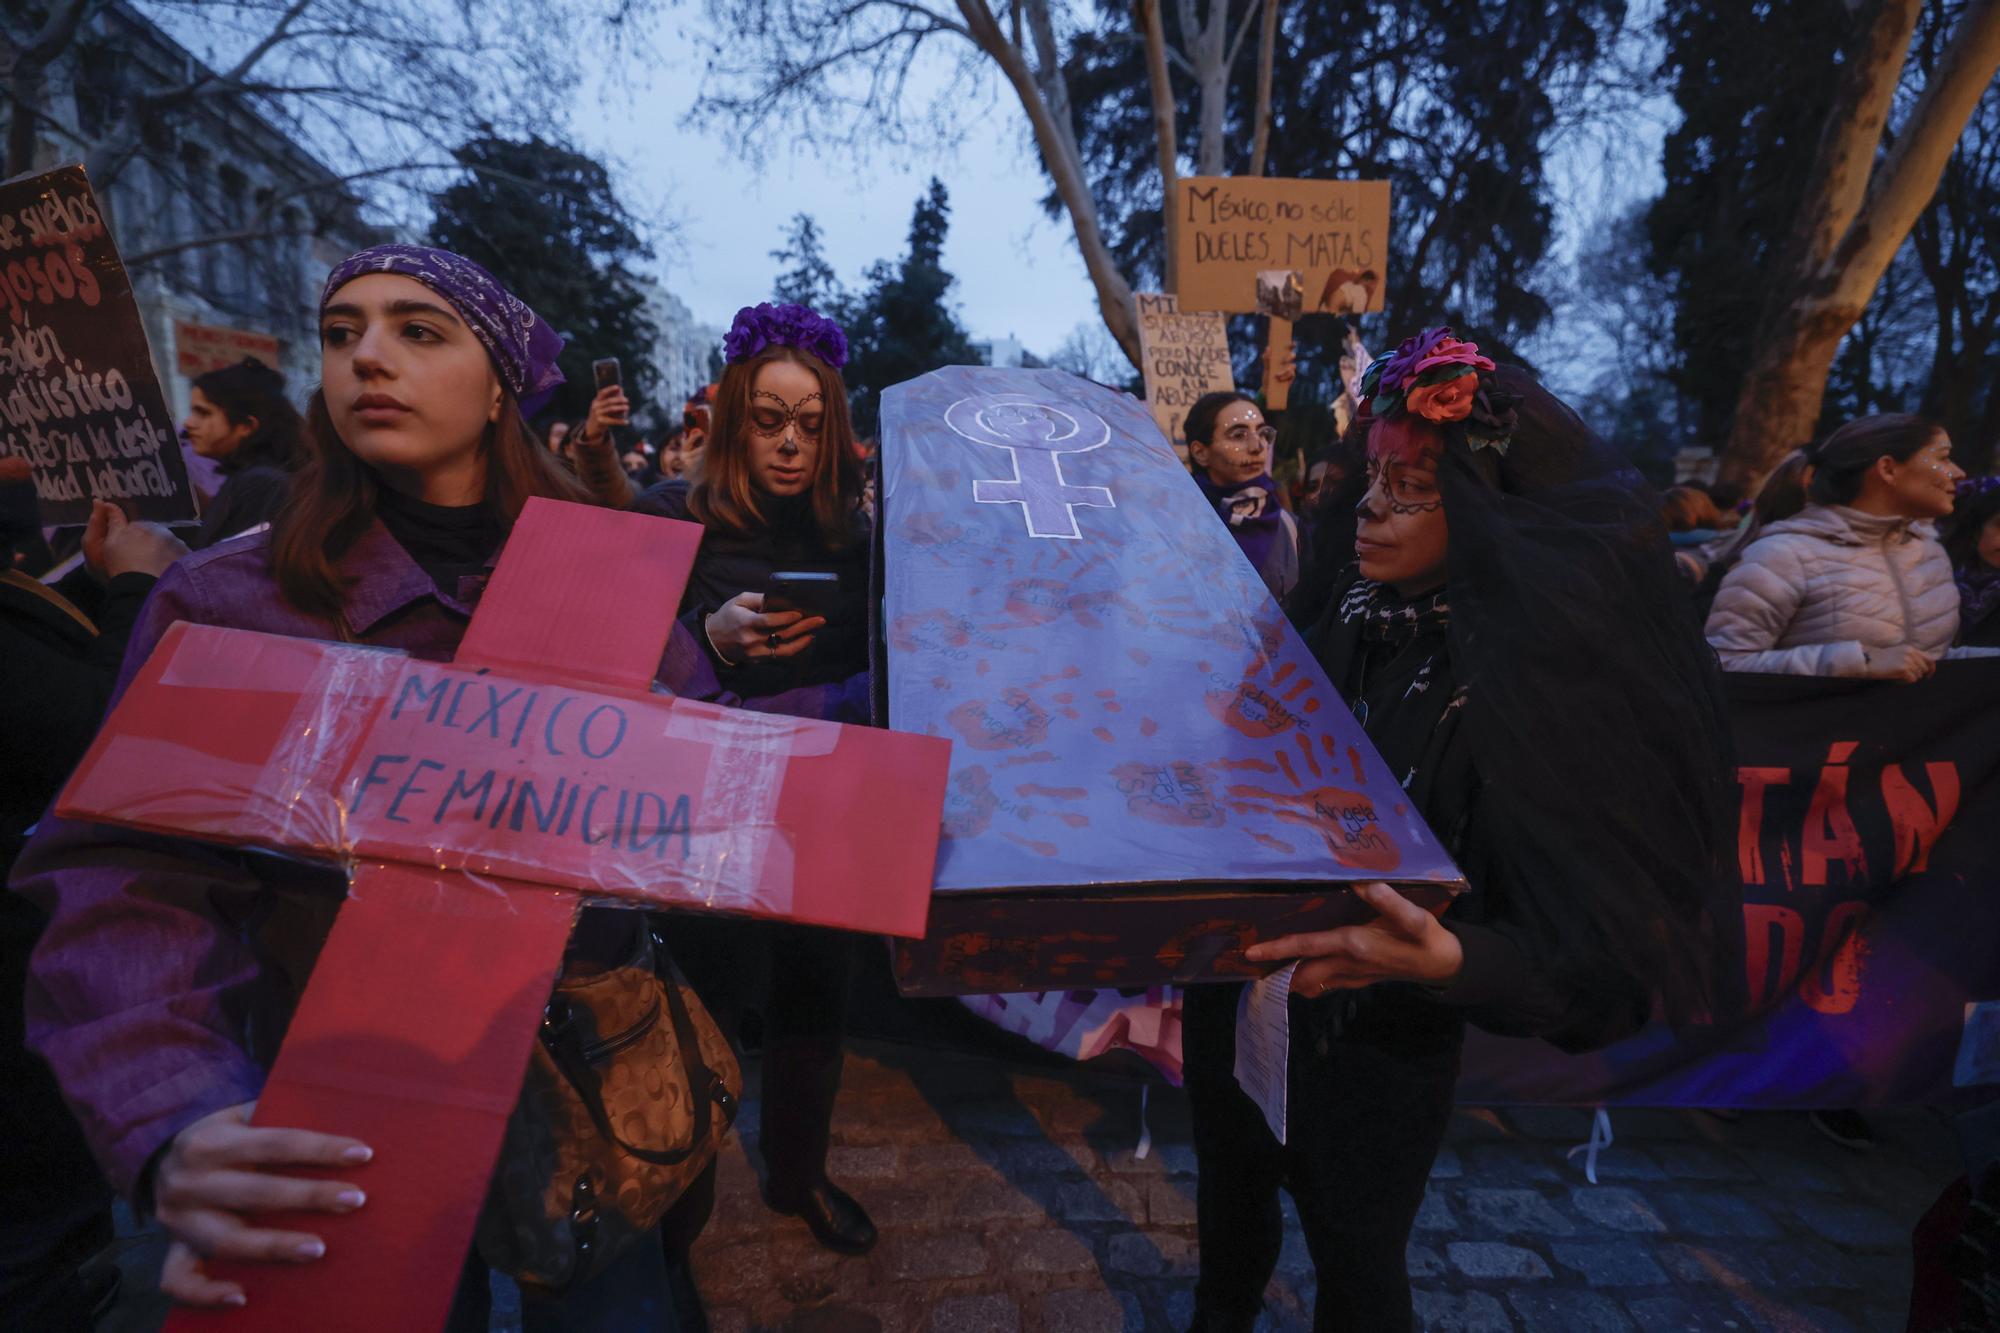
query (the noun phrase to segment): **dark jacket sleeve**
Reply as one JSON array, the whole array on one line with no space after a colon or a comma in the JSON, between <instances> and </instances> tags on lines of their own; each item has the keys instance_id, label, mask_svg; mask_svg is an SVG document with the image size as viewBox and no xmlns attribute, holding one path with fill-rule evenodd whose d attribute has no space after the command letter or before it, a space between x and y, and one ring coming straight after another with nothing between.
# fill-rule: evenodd
<instances>
[{"instance_id":1,"label":"dark jacket sleeve","mask_svg":"<svg viewBox=\"0 0 2000 1333\"><path fill-rule=\"evenodd\" d=\"M134 573L114 578L99 609L97 636L71 646L59 636L35 632L25 618L0 609L0 704L9 754L9 768L0 784L5 793L5 811L0 813L0 865L17 849L17 838L51 800L89 744L108 705L134 622L155 580L151 575Z\"/></svg>"},{"instance_id":2,"label":"dark jacket sleeve","mask_svg":"<svg viewBox=\"0 0 2000 1333\"><path fill-rule=\"evenodd\" d=\"M223 916L237 916L260 887L243 866L193 842L52 817L44 818L14 868L11 884L49 918L33 955L26 1002L29 1043L48 1060L100 1163L121 1191L137 1193L147 1163L180 1129L209 1113L256 1097L263 1074L243 1046L241 1002L260 971L249 945ZM184 561L167 571L137 617L113 701L173 621L207 619L198 582Z\"/></svg>"},{"instance_id":3,"label":"dark jacket sleeve","mask_svg":"<svg viewBox=\"0 0 2000 1333\"><path fill-rule=\"evenodd\" d=\"M1600 1048L1635 1033L1649 1018L1653 998L1641 984L1596 956L1566 956L1549 934L1508 901L1505 866L1492 864L1505 849L1504 831L1481 831L1475 814L1467 847L1487 849L1464 867L1477 887L1453 905L1443 922L1459 939L1465 960L1457 978L1438 993L1442 1002L1462 1008L1469 1022L1499 1035L1543 1039L1572 1054ZM1576 885L1577 892L1616 892L1616 885Z\"/></svg>"},{"instance_id":4,"label":"dark jacket sleeve","mask_svg":"<svg viewBox=\"0 0 2000 1333\"><path fill-rule=\"evenodd\" d=\"M656 680L675 695L729 707L844 723L867 725L870 717L870 675L864 671L839 682L807 686L770 695L743 697L725 688L717 675L707 646L696 642L697 631L691 632L685 623L675 623Z\"/></svg>"},{"instance_id":5,"label":"dark jacket sleeve","mask_svg":"<svg viewBox=\"0 0 2000 1333\"><path fill-rule=\"evenodd\" d=\"M270 521L284 497L289 484L289 474L277 466L251 466L229 478L205 512L194 547L201 550Z\"/></svg>"}]
</instances>

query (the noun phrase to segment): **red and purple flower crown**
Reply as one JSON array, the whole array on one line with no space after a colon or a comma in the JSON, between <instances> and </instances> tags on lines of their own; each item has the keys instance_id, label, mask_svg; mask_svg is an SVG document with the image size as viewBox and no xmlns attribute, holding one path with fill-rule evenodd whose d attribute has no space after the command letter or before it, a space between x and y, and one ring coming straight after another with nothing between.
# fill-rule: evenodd
<instances>
[{"instance_id":1,"label":"red and purple flower crown","mask_svg":"<svg viewBox=\"0 0 2000 1333\"><path fill-rule=\"evenodd\" d=\"M837 323L800 304L763 304L739 309L723 341L725 358L731 364L747 360L773 345L791 346L811 353L837 371L843 367L848 357L848 343L843 331Z\"/></svg>"},{"instance_id":2,"label":"red and purple flower crown","mask_svg":"<svg viewBox=\"0 0 2000 1333\"><path fill-rule=\"evenodd\" d=\"M1497 368L1494 361L1480 353L1477 344L1457 338L1449 328L1437 326L1405 340L1393 353L1376 358L1361 376L1362 411L1378 419L1408 412L1436 424L1463 423L1468 442L1474 448L1492 448L1503 455L1517 424L1512 396L1493 392L1484 376Z\"/></svg>"}]
</instances>

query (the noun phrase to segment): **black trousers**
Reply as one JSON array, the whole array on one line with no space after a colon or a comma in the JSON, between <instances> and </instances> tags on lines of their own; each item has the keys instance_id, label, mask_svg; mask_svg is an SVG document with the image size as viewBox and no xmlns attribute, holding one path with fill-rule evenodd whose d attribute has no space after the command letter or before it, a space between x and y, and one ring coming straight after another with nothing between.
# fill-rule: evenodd
<instances>
[{"instance_id":1,"label":"black trousers","mask_svg":"<svg viewBox=\"0 0 2000 1333\"><path fill-rule=\"evenodd\" d=\"M78 1266L112 1240L111 1204L113 1196L60 1092L50 1067L26 1047L24 1006L29 956L43 925L39 912L26 900L0 887L0 1146L0 1287L0 1333L62 1333L89 1328L91 1314L75 1277ZM0 862L0 885L4 885L7 864Z\"/></svg>"},{"instance_id":2,"label":"black trousers","mask_svg":"<svg viewBox=\"0 0 2000 1333\"><path fill-rule=\"evenodd\" d=\"M666 937L678 965L725 1032L737 1039L746 1008L761 1011L763 1056L758 1134L772 1194L781 1199L794 1198L824 1179L831 1118L840 1083L853 939L844 932L785 923L675 914L667 921Z\"/></svg>"},{"instance_id":3,"label":"black trousers","mask_svg":"<svg viewBox=\"0 0 2000 1333\"><path fill-rule=\"evenodd\" d=\"M1279 1189L1291 1192L1317 1276L1314 1333L1406 1333L1414 1320L1405 1252L1427 1179L1451 1115L1463 1026L1457 1015L1415 997L1383 990L1292 1001L1287 1144L1280 1145L1233 1076L1236 1009L1242 986L1191 986L1185 1008L1185 1080L1193 1110L1199 1254L1196 1329L1250 1333L1284 1241Z\"/></svg>"}]
</instances>

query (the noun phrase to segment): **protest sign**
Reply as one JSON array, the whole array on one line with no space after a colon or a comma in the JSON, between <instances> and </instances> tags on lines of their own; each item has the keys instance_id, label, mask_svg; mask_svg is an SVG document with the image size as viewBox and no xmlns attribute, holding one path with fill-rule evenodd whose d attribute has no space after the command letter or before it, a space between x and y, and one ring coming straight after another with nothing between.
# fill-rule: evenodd
<instances>
[{"instance_id":1,"label":"protest sign","mask_svg":"<svg viewBox=\"0 0 2000 1333\"><path fill-rule=\"evenodd\" d=\"M82 165L0 182L0 300L5 304L5 336L0 342L0 451L30 458L43 523L53 526L85 523L94 498L118 502L132 517L170 522L194 519L195 509L172 418L158 383L131 286Z\"/></svg>"},{"instance_id":2,"label":"protest sign","mask_svg":"<svg viewBox=\"0 0 2000 1333\"><path fill-rule=\"evenodd\" d=\"M1301 275L1303 313L1355 314L1382 311L1389 253L1390 187L1386 181L1327 181L1250 177L1182 177L1177 183L1178 241L1173 260L1179 306L1186 311L1257 312L1260 273L1289 269Z\"/></svg>"},{"instance_id":3,"label":"protest sign","mask_svg":"<svg viewBox=\"0 0 2000 1333\"><path fill-rule=\"evenodd\" d=\"M1148 404L1157 425L1178 452L1185 454L1186 443L1183 425L1187 411L1204 393L1234 389L1234 379L1224 321L1218 313L1180 313L1174 296L1143 292L1137 295L1143 369Z\"/></svg>"},{"instance_id":4,"label":"protest sign","mask_svg":"<svg viewBox=\"0 0 2000 1333\"><path fill-rule=\"evenodd\" d=\"M1058 371L946 368L884 393L882 446L883 624L888 724L954 741L929 929L921 942L897 944L897 982L908 995L1156 983L1259 972L1241 956L1248 943L1308 924L1372 915L1343 885L1386 878L1438 907L1464 882L1221 521L1133 399Z\"/></svg>"},{"instance_id":5,"label":"protest sign","mask_svg":"<svg viewBox=\"0 0 2000 1333\"><path fill-rule=\"evenodd\" d=\"M2000 1083L2000 720L1987 703L2000 688L2000 661L1946 661L1930 680L1914 684L1732 674L1726 678L1738 765L1726 873L1742 886L1743 972L1733 1013L1676 1034L1662 1023L1598 1052L1568 1056L1544 1042L1468 1033L1458 1097L1464 1103L1790 1108L1944 1104L1959 1089ZM1079 1059L1120 1047L1137 1051L1175 1080L1181 1071L1181 991L1169 985L1146 993L1071 991L967 997L967 1006L995 1025Z\"/></svg>"},{"instance_id":6,"label":"protest sign","mask_svg":"<svg viewBox=\"0 0 2000 1333\"><path fill-rule=\"evenodd\" d=\"M192 379L207 373L239 364L246 358L253 358L275 371L280 368L281 349L278 340L271 335L228 327L208 325L176 319L173 324L175 368L181 376Z\"/></svg>"},{"instance_id":7,"label":"protest sign","mask_svg":"<svg viewBox=\"0 0 2000 1333\"><path fill-rule=\"evenodd\" d=\"M535 498L524 507L452 664L423 662L380 649L181 624L170 629L128 688L57 803L61 816L338 857L358 868L254 1112L255 1123L355 1136L376 1151L351 1177L370 1195L366 1210L312 1220L328 1255L312 1265L214 1265L249 1292L248 1313L175 1312L173 1333L215 1325L312 1330L438 1328L444 1323L535 1030L578 905L586 894L901 934L923 930L949 750L941 740L700 705L652 690L700 532L699 526Z\"/></svg>"},{"instance_id":8,"label":"protest sign","mask_svg":"<svg viewBox=\"0 0 2000 1333\"><path fill-rule=\"evenodd\" d=\"M1677 1034L1660 1025L1598 1053L1569 1057L1547 1046L1475 1034L1466 1047L1462 1097L1478 1101L1758 1107L1853 1107L1940 1104L1951 1095L1970 1007L2000 999L2000 722L1989 702L2000 687L2000 661L1947 661L1926 681L1914 684L1731 674L1727 679L1737 761L1730 866L1742 884L1747 1013ZM1967 1068L1991 1062L1972 1050Z\"/></svg>"}]
</instances>

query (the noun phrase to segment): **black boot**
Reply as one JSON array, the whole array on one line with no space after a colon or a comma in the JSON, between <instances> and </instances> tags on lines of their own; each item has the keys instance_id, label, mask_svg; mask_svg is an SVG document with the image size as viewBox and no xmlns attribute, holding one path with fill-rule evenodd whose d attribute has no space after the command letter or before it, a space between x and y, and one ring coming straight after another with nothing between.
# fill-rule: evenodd
<instances>
[{"instance_id":1,"label":"black boot","mask_svg":"<svg viewBox=\"0 0 2000 1333\"><path fill-rule=\"evenodd\" d=\"M685 1255L676 1257L670 1256L666 1266L666 1288L675 1323L676 1333L710 1333L704 1305Z\"/></svg>"},{"instance_id":2,"label":"black boot","mask_svg":"<svg viewBox=\"0 0 2000 1333\"><path fill-rule=\"evenodd\" d=\"M767 1170L764 1198L773 1211L802 1217L820 1244L843 1254L864 1254L876 1244L877 1230L858 1201L828 1180L825 1168L833 1106L840 1079L842 1052L837 1035L770 1041L765 1052L760 1115L760 1139Z\"/></svg>"},{"instance_id":3,"label":"black boot","mask_svg":"<svg viewBox=\"0 0 2000 1333\"><path fill-rule=\"evenodd\" d=\"M772 1186L764 1191L765 1202L774 1212L802 1217L819 1243L830 1250L849 1255L865 1254L875 1246L878 1234L874 1224L858 1201L823 1177L817 1183L799 1191L782 1193Z\"/></svg>"}]
</instances>

